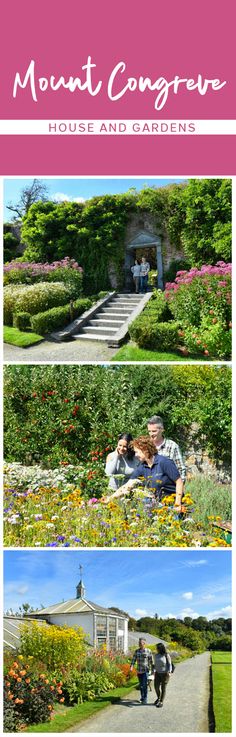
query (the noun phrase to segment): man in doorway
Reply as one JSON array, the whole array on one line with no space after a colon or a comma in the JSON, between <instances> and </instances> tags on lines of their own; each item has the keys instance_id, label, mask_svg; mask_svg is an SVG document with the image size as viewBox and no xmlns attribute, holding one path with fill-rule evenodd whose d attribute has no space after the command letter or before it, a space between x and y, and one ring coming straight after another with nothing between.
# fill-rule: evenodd
<instances>
[{"instance_id":1,"label":"man in doorway","mask_svg":"<svg viewBox=\"0 0 236 737\"><path fill-rule=\"evenodd\" d=\"M181 451L177 443L170 439L164 437L164 426L163 419L159 416L153 415L147 422L148 433L155 445L159 454L166 457L170 458L176 465L183 483L185 482L186 478L186 468L183 459Z\"/></svg>"},{"instance_id":2,"label":"man in doorway","mask_svg":"<svg viewBox=\"0 0 236 737\"><path fill-rule=\"evenodd\" d=\"M143 638L139 638L139 648L135 650L131 663L130 669L132 672L135 662L137 662L137 673L139 681L140 691L141 695L140 702L143 704L147 704L148 673L153 670L154 663L152 654L150 649L146 647L146 640Z\"/></svg>"},{"instance_id":3,"label":"man in doorway","mask_svg":"<svg viewBox=\"0 0 236 737\"><path fill-rule=\"evenodd\" d=\"M143 256L141 260L140 271L140 289L141 293L145 293L147 292L148 278L148 274L150 270L150 266L149 262L145 259L147 258Z\"/></svg>"}]
</instances>

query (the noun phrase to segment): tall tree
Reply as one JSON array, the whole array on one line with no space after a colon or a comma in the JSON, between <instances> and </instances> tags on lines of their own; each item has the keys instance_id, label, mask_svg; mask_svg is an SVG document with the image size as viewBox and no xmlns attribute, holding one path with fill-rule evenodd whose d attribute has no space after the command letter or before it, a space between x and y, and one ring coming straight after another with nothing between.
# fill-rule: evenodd
<instances>
[{"instance_id":1,"label":"tall tree","mask_svg":"<svg viewBox=\"0 0 236 737\"><path fill-rule=\"evenodd\" d=\"M19 201L15 204L11 202L7 205L7 209L14 213L14 219L21 220L28 212L31 205L39 201L45 202L48 198L48 193L47 186L39 179L35 178L30 185L23 188L20 197Z\"/></svg>"}]
</instances>

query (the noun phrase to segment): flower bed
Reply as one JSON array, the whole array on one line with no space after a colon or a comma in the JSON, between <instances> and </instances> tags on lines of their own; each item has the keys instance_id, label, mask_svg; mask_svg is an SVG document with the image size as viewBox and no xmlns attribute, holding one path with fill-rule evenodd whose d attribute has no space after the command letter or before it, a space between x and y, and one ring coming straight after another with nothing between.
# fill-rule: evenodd
<instances>
[{"instance_id":1,"label":"flower bed","mask_svg":"<svg viewBox=\"0 0 236 737\"><path fill-rule=\"evenodd\" d=\"M174 282L166 284L165 292L155 291L145 310L131 325L129 330L131 338L141 347L151 348L157 350L176 349L181 348L185 355L189 353L195 355L199 354L208 357L226 359L231 357L231 265L220 261L214 266L208 265L202 265L201 269L193 268L188 271L178 271Z\"/></svg>"},{"instance_id":2,"label":"flower bed","mask_svg":"<svg viewBox=\"0 0 236 737\"><path fill-rule=\"evenodd\" d=\"M193 353L201 353L221 358L230 358L231 347L231 265L220 261L215 266L205 265L201 269L193 268L189 271L179 271L174 282L166 284L165 295L170 309L174 317L181 325L179 336L188 350Z\"/></svg>"},{"instance_id":3,"label":"flower bed","mask_svg":"<svg viewBox=\"0 0 236 737\"><path fill-rule=\"evenodd\" d=\"M15 464L12 471L8 465L6 477L5 504L5 546L64 547L107 547L138 547L143 546L156 547L227 546L223 532L215 533L213 523L217 518L212 514L206 529L194 520L193 500L188 493L188 483L184 499L185 515L179 518L173 508L174 496L166 497L164 505L150 504L143 501L143 491L137 492L132 497L117 501L111 501L106 505L100 502L92 488L93 478L87 480L91 498L86 499L82 488L85 484L85 495L88 471L78 467L73 477L73 467L69 467L64 471L55 470L48 472L37 469L25 470L21 476L20 464ZM106 482L99 480L99 493L107 494Z\"/></svg>"},{"instance_id":4,"label":"flower bed","mask_svg":"<svg viewBox=\"0 0 236 737\"><path fill-rule=\"evenodd\" d=\"M29 634L22 637L21 654L16 656L9 653L5 654L4 679L4 730L10 732L21 731L29 725L46 722L52 718L56 703L71 705L85 701L92 701L97 697L119 686L126 685L130 678L130 667L127 657L123 653L106 652L105 647L95 651L83 645L82 657L74 650L72 662L68 662L63 656L62 641L76 639L77 634L72 628L51 626L40 627L37 622L31 622L30 627L23 625ZM58 664L56 668L45 659L40 657L38 649L42 650L46 639L52 646L53 651L58 657Z\"/></svg>"}]
</instances>

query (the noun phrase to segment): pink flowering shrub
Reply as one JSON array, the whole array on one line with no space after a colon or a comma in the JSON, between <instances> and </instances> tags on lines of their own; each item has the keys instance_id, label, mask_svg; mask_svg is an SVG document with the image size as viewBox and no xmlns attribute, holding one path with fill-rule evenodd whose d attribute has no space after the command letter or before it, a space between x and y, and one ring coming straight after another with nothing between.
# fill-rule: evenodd
<instances>
[{"instance_id":1,"label":"pink flowering shrub","mask_svg":"<svg viewBox=\"0 0 236 737\"><path fill-rule=\"evenodd\" d=\"M205 265L200 268L193 268L189 271L179 271L174 282L166 284L165 295L170 310L175 318L181 325L180 336L189 352L198 352L217 357L225 358L230 356L231 344L231 264L226 264L220 260L215 266Z\"/></svg>"},{"instance_id":2,"label":"pink flowering shrub","mask_svg":"<svg viewBox=\"0 0 236 737\"><path fill-rule=\"evenodd\" d=\"M83 269L75 260L68 257L52 263L39 263L16 261L12 261L4 266L4 285L15 284L22 284L33 285L39 282L63 282L66 286L70 284L70 290L73 286L73 298L78 298L82 292Z\"/></svg>"}]
</instances>

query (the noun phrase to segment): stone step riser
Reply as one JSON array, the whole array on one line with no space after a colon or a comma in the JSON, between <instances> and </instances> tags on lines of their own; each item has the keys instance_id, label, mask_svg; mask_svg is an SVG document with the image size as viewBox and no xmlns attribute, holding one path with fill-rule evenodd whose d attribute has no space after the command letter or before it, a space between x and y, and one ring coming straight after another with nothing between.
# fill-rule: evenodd
<instances>
[{"instance_id":1,"label":"stone step riser","mask_svg":"<svg viewBox=\"0 0 236 737\"><path fill-rule=\"evenodd\" d=\"M110 302L110 307L119 307L117 308L123 307L127 307L128 310L134 310L135 307L137 307L138 302Z\"/></svg>"},{"instance_id":2,"label":"stone step riser","mask_svg":"<svg viewBox=\"0 0 236 737\"><path fill-rule=\"evenodd\" d=\"M77 335L74 335L73 338L80 340L94 340L108 342L108 337L110 336L105 335L101 335L83 334L82 332Z\"/></svg>"},{"instance_id":3,"label":"stone step riser","mask_svg":"<svg viewBox=\"0 0 236 737\"><path fill-rule=\"evenodd\" d=\"M113 335L118 332L117 331L117 327L102 327L90 326L90 324L83 328L82 329L82 334L88 333L89 334L93 334L98 336L103 335Z\"/></svg>"},{"instance_id":4,"label":"stone step riser","mask_svg":"<svg viewBox=\"0 0 236 737\"><path fill-rule=\"evenodd\" d=\"M105 308L107 309L103 308L101 311L101 312L106 313L111 313L113 312L115 314L128 315L132 313L134 309L133 307L131 308L116 307L114 306L115 307Z\"/></svg>"},{"instance_id":5,"label":"stone step riser","mask_svg":"<svg viewBox=\"0 0 236 737\"><path fill-rule=\"evenodd\" d=\"M101 318L102 319L95 319L90 321L89 325L97 327L113 327L117 330L122 326L124 321L122 320L105 320Z\"/></svg>"}]
</instances>

